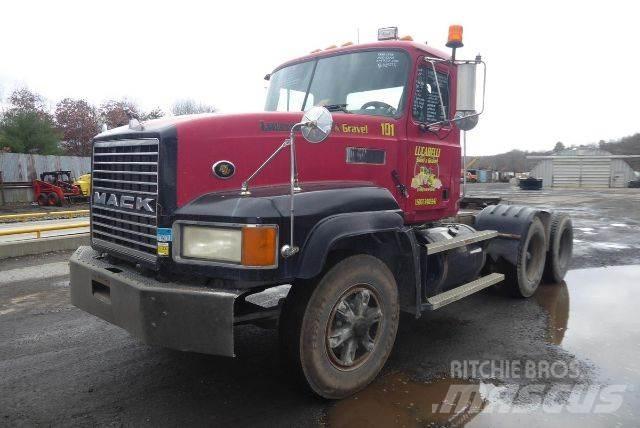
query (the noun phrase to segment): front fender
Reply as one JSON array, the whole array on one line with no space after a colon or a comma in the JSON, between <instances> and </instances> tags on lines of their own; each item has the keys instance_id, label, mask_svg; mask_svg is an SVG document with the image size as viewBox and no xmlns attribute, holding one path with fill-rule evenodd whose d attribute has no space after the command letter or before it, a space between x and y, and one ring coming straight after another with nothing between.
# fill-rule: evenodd
<instances>
[{"instance_id":1,"label":"front fender","mask_svg":"<svg viewBox=\"0 0 640 428\"><path fill-rule=\"evenodd\" d=\"M398 288L399 301L401 310L411 313L418 317L420 313L421 291L420 253L412 227L405 226L399 211L389 211L381 211L341 214L326 218L313 228L303 246L297 277L305 279L314 277L322 272L330 252L337 248L357 253L367 253L379 258L387 265L395 277Z\"/></svg>"},{"instance_id":2,"label":"front fender","mask_svg":"<svg viewBox=\"0 0 640 428\"><path fill-rule=\"evenodd\" d=\"M301 258L298 269L297 277L305 279L311 278L319 274L323 267L330 249L341 239L374 233L400 231L403 226L403 219L398 211L388 210L390 211L382 211L347 213L330 216L316 224L309 234L301 250Z\"/></svg>"}]
</instances>

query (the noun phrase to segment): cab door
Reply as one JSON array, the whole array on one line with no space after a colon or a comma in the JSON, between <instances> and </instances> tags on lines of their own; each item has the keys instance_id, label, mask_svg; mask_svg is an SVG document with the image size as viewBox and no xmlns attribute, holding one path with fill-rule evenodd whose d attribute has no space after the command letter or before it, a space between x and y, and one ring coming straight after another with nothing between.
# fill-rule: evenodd
<instances>
[{"instance_id":1,"label":"cab door","mask_svg":"<svg viewBox=\"0 0 640 428\"><path fill-rule=\"evenodd\" d=\"M456 213L459 193L460 161L459 131L450 124L435 124L446 119L443 115L443 108L448 119L452 117L454 94L453 82L455 82L454 70L445 64L437 64L435 76L431 64L420 57L415 71L413 91L410 97L409 118L407 122L406 167L405 185L408 191L405 213L409 222L431 221ZM436 81L437 76L443 103L441 103Z\"/></svg>"}]
</instances>

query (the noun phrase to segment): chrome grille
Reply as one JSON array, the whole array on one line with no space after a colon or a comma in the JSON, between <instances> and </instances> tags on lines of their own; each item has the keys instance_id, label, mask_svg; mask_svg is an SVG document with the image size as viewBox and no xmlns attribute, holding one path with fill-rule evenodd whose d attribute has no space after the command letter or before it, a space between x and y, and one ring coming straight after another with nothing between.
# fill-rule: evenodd
<instances>
[{"instance_id":1,"label":"chrome grille","mask_svg":"<svg viewBox=\"0 0 640 428\"><path fill-rule=\"evenodd\" d=\"M138 140L126 140L95 142L93 150L91 221L93 242L103 247L109 248L150 261L155 261L157 257L157 243L156 239L157 213L159 141L155 139L142 139Z\"/></svg>"}]
</instances>

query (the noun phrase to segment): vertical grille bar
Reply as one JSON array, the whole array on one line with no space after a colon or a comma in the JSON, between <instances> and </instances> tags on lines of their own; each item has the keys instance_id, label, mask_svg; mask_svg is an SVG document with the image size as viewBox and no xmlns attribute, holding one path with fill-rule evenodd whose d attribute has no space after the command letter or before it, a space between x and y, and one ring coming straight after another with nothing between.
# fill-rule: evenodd
<instances>
[{"instance_id":1,"label":"vertical grille bar","mask_svg":"<svg viewBox=\"0 0 640 428\"><path fill-rule=\"evenodd\" d=\"M92 170L91 236L94 243L127 254L153 262L157 260L157 243L156 238L157 216L159 148L159 139L139 139L95 142L93 147Z\"/></svg>"}]
</instances>

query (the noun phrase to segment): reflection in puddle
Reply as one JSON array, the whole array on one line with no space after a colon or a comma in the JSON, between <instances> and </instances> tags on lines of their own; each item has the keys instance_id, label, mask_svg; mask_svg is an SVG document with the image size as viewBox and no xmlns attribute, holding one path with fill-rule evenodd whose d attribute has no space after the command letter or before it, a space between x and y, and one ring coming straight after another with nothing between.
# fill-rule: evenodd
<instances>
[{"instance_id":1,"label":"reflection in puddle","mask_svg":"<svg viewBox=\"0 0 640 428\"><path fill-rule=\"evenodd\" d=\"M535 295L536 300L548 313L549 318L548 321L547 340L551 343L557 345L561 344L566 331L569 317L569 292L566 283L562 282L561 284L541 284Z\"/></svg>"},{"instance_id":2,"label":"reflection in puddle","mask_svg":"<svg viewBox=\"0 0 640 428\"><path fill-rule=\"evenodd\" d=\"M491 426L498 427L555 425L583 427L592 426L637 425L640 397L638 389L640 382L640 318L636 304L640 299L640 266L620 266L569 271L565 283L541 285L532 303L537 302L548 315L546 338L555 351L540 354L552 364L563 354L594 366L597 376L572 380L560 378L544 382L535 378L519 384L508 385L509 380L494 378L500 386L464 379L437 378L427 382L413 381L407 374L395 373L382 377L363 391L350 398L336 403L329 411L328 422L330 427L395 426ZM519 398L526 388L540 386L539 402L525 404L510 400L507 391L512 385ZM563 386L572 389L573 395L552 395L553 390L562 391ZM467 395L451 396L452 388L466 388ZM599 406L610 405L610 411L598 412ZM547 346L541 341L537 348L542 351ZM430 355L437 359L437 352Z\"/></svg>"},{"instance_id":3,"label":"reflection in puddle","mask_svg":"<svg viewBox=\"0 0 640 428\"><path fill-rule=\"evenodd\" d=\"M453 426L462 426L471 420L488 404L482 392L482 384L474 384L465 380L445 378L422 383L412 381L404 374L394 373L384 377L363 391L354 396L336 403L329 413L329 426L334 427L402 426L408 427L417 426L424 426L429 424ZM450 386L460 386L461 393L451 395Z\"/></svg>"}]
</instances>

